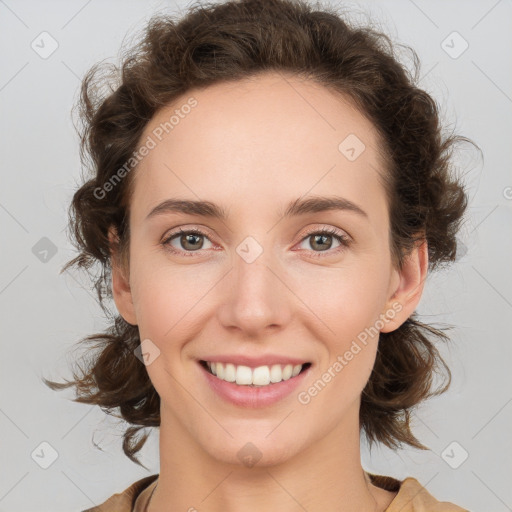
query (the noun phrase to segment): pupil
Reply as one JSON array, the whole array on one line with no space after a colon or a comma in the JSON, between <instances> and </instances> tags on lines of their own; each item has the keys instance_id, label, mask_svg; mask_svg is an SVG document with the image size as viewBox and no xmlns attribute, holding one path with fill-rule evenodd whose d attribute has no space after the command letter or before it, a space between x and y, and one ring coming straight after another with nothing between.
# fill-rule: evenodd
<instances>
[{"instance_id":1,"label":"pupil","mask_svg":"<svg viewBox=\"0 0 512 512\"><path fill-rule=\"evenodd\" d=\"M197 244L198 235L190 234L184 236L185 240L185 245L191 242L193 246L194 245L194 241L193 239L196 239L196 244ZM199 246L200 249L202 245L202 242ZM191 248L199 248L196 246L194 247ZM192 241L190 242L190 239L192 239Z\"/></svg>"},{"instance_id":2,"label":"pupil","mask_svg":"<svg viewBox=\"0 0 512 512\"><path fill-rule=\"evenodd\" d=\"M314 245L318 244L317 243L317 239L321 239L320 245L321 244L326 244L325 239L330 238L330 236L324 235L315 235L314 238ZM328 246L327 248L329 248ZM330 244L329 245L330 247Z\"/></svg>"}]
</instances>

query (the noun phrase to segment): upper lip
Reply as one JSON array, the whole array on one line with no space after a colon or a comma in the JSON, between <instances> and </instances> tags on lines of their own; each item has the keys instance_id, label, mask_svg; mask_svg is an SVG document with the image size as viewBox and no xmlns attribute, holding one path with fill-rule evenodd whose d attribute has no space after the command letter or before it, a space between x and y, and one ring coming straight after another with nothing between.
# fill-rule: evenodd
<instances>
[{"instance_id":1,"label":"upper lip","mask_svg":"<svg viewBox=\"0 0 512 512\"><path fill-rule=\"evenodd\" d=\"M237 366L241 365L250 367L269 366L277 364L287 365L290 364L295 366L300 364L303 365L309 362L309 361L303 359L280 355L264 355L256 357L252 357L244 355L227 355L217 354L219 355L214 355L202 357L201 360L211 362L231 363Z\"/></svg>"}]
</instances>

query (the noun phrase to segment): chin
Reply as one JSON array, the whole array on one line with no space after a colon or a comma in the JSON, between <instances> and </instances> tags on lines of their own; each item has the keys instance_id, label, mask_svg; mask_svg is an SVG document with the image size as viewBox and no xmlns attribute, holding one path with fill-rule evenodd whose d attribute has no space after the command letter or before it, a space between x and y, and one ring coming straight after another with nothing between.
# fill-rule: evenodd
<instances>
[{"instance_id":1,"label":"chin","mask_svg":"<svg viewBox=\"0 0 512 512\"><path fill-rule=\"evenodd\" d=\"M259 436L248 432L246 435L240 433L232 438L222 440L222 442L212 442L207 445L203 445L203 448L214 460L228 464L250 469L276 466L285 463L300 453L301 447L297 439L291 439L291 434L288 432L283 432L284 436L276 436L275 439L270 439L274 434L269 437L265 434Z\"/></svg>"}]
</instances>

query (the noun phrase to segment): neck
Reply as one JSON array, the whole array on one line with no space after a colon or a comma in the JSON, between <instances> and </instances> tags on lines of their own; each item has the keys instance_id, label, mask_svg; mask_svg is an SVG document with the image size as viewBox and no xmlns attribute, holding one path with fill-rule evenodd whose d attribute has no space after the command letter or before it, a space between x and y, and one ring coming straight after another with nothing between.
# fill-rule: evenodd
<instances>
[{"instance_id":1,"label":"neck","mask_svg":"<svg viewBox=\"0 0 512 512\"><path fill-rule=\"evenodd\" d=\"M371 485L361 465L360 456L359 428L357 420L340 425L298 454L280 463L261 466L257 464L252 467L220 461L206 452L175 419L162 408L162 419L160 429L160 473L158 483L151 500L148 512L167 512L177 510L193 512L200 510L211 512L254 512L264 510L279 510L283 512L295 512L300 509L315 512L334 510L338 512L383 511L394 496Z\"/></svg>"}]
</instances>

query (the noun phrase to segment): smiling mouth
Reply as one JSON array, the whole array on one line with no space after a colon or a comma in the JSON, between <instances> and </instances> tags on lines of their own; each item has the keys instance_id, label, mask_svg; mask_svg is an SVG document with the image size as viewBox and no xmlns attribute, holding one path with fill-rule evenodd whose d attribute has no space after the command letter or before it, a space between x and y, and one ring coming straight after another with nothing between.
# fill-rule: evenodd
<instances>
[{"instance_id":1,"label":"smiling mouth","mask_svg":"<svg viewBox=\"0 0 512 512\"><path fill-rule=\"evenodd\" d=\"M303 364L293 365L276 364L269 366L261 366L254 368L242 365L235 365L231 363L212 362L201 360L200 363L206 371L224 381L234 383L241 386L259 387L268 386L291 379L308 369L312 364L308 362Z\"/></svg>"}]
</instances>

